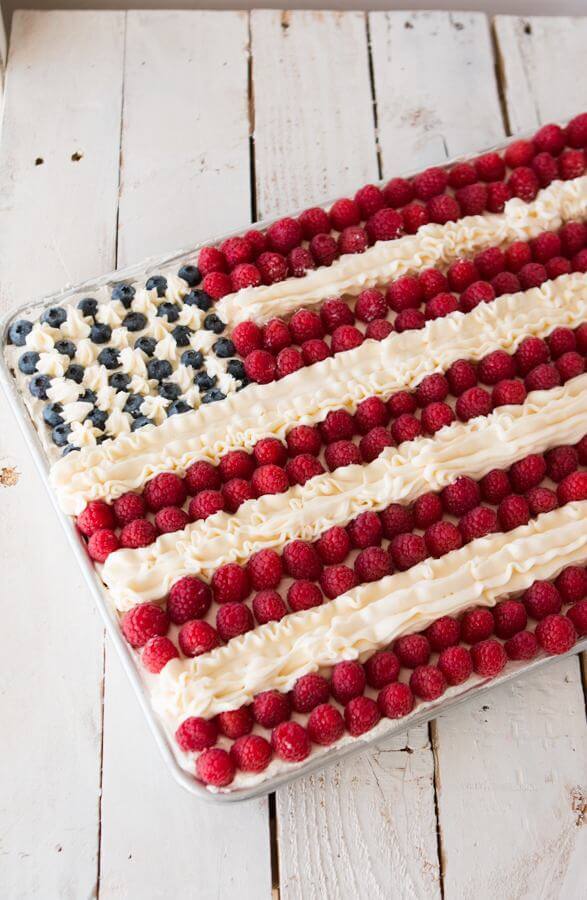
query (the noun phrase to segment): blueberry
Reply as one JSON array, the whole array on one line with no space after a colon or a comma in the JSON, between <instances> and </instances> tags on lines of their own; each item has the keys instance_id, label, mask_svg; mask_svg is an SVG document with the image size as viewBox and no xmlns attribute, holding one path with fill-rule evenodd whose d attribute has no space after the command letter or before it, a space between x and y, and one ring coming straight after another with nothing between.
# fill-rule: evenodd
<instances>
[{"instance_id":1,"label":"blueberry","mask_svg":"<svg viewBox=\"0 0 587 900\"><path fill-rule=\"evenodd\" d=\"M171 334L179 347L185 347L189 345L190 337L193 332L188 326L178 325L172 330Z\"/></svg>"},{"instance_id":2,"label":"blueberry","mask_svg":"<svg viewBox=\"0 0 587 900\"><path fill-rule=\"evenodd\" d=\"M131 303L136 293L135 289L131 284L121 283L114 286L111 295L112 299L120 301L126 309L130 308Z\"/></svg>"},{"instance_id":3,"label":"blueberry","mask_svg":"<svg viewBox=\"0 0 587 900\"><path fill-rule=\"evenodd\" d=\"M172 401L174 401L178 399L181 393L179 385L172 382L162 382L159 387L159 395L165 399Z\"/></svg>"},{"instance_id":4,"label":"blueberry","mask_svg":"<svg viewBox=\"0 0 587 900\"><path fill-rule=\"evenodd\" d=\"M131 312L123 319L122 324L129 332L136 332L142 330L146 327L147 319L145 315L139 312Z\"/></svg>"},{"instance_id":5,"label":"blueberry","mask_svg":"<svg viewBox=\"0 0 587 900\"><path fill-rule=\"evenodd\" d=\"M105 429L106 422L108 417L108 413L97 408L94 408L88 415L86 418L86 421L90 421L94 427L102 431Z\"/></svg>"},{"instance_id":6,"label":"blueberry","mask_svg":"<svg viewBox=\"0 0 587 900\"><path fill-rule=\"evenodd\" d=\"M246 376L245 377L245 372L244 363L240 360L236 359L232 359L228 361L227 367L227 371L234 379L239 380L244 380Z\"/></svg>"},{"instance_id":7,"label":"blueberry","mask_svg":"<svg viewBox=\"0 0 587 900\"><path fill-rule=\"evenodd\" d=\"M69 444L65 446L65 447L62 454L64 456L70 453L71 452L75 452L80 450L80 447L76 446L72 444Z\"/></svg>"},{"instance_id":8,"label":"blueberry","mask_svg":"<svg viewBox=\"0 0 587 900\"><path fill-rule=\"evenodd\" d=\"M226 395L218 389L212 389L203 394L202 399L202 403L209 403L214 402L225 399Z\"/></svg>"},{"instance_id":9,"label":"blueberry","mask_svg":"<svg viewBox=\"0 0 587 900\"><path fill-rule=\"evenodd\" d=\"M170 405L167 410L167 416L170 417L177 414L182 414L186 412L190 411L191 407L184 400L180 399Z\"/></svg>"},{"instance_id":10,"label":"blueberry","mask_svg":"<svg viewBox=\"0 0 587 900\"><path fill-rule=\"evenodd\" d=\"M95 317L97 313L98 309L97 301L93 298L82 298L77 305L83 316L90 317Z\"/></svg>"},{"instance_id":11,"label":"blueberry","mask_svg":"<svg viewBox=\"0 0 587 900\"><path fill-rule=\"evenodd\" d=\"M179 317L180 311L179 307L174 303L168 301L163 303L158 307L157 314L158 317L165 317L171 323L177 321Z\"/></svg>"},{"instance_id":12,"label":"blueberry","mask_svg":"<svg viewBox=\"0 0 587 900\"><path fill-rule=\"evenodd\" d=\"M157 342L154 338L150 337L143 336L136 341L134 345L136 349L140 350L148 356L151 357L155 351Z\"/></svg>"},{"instance_id":13,"label":"blueberry","mask_svg":"<svg viewBox=\"0 0 587 900\"><path fill-rule=\"evenodd\" d=\"M226 338L221 338L215 342L213 346L214 353L220 358L227 358L233 356L235 352L235 347L232 341Z\"/></svg>"},{"instance_id":14,"label":"blueberry","mask_svg":"<svg viewBox=\"0 0 587 900\"><path fill-rule=\"evenodd\" d=\"M215 386L217 380L217 376L211 376L206 372L201 372L196 374L194 378L194 383L198 388L201 392L209 390Z\"/></svg>"},{"instance_id":15,"label":"blueberry","mask_svg":"<svg viewBox=\"0 0 587 900\"><path fill-rule=\"evenodd\" d=\"M78 398L80 402L95 403L97 399L97 395L94 391L90 389L86 389L82 395Z\"/></svg>"},{"instance_id":16,"label":"blueberry","mask_svg":"<svg viewBox=\"0 0 587 900\"><path fill-rule=\"evenodd\" d=\"M181 364L187 367L191 366L194 369L199 369L203 363L203 356L202 352L191 349L183 352L181 356Z\"/></svg>"},{"instance_id":17,"label":"blueberry","mask_svg":"<svg viewBox=\"0 0 587 900\"><path fill-rule=\"evenodd\" d=\"M128 413L135 418L140 414L140 408L143 402L144 398L142 395L136 394L129 394L128 398L123 409L124 412Z\"/></svg>"},{"instance_id":18,"label":"blueberry","mask_svg":"<svg viewBox=\"0 0 587 900\"><path fill-rule=\"evenodd\" d=\"M108 347L102 350L98 355L97 359L99 363L109 370L117 368L120 363L119 356L119 352L116 348Z\"/></svg>"},{"instance_id":19,"label":"blueberry","mask_svg":"<svg viewBox=\"0 0 587 900\"><path fill-rule=\"evenodd\" d=\"M53 328L58 328L67 320L67 311L61 307L51 307L45 311L41 317L41 321Z\"/></svg>"},{"instance_id":20,"label":"blueberry","mask_svg":"<svg viewBox=\"0 0 587 900\"><path fill-rule=\"evenodd\" d=\"M198 307L201 311L206 312L212 307L213 302L211 297L203 290L195 290L189 292L184 298L184 304L189 306L194 305Z\"/></svg>"},{"instance_id":21,"label":"blueberry","mask_svg":"<svg viewBox=\"0 0 587 900\"><path fill-rule=\"evenodd\" d=\"M157 293L157 296L161 298L165 296L165 293L167 289L167 280L164 276L156 275L149 278L146 283L146 289L151 290L156 289Z\"/></svg>"},{"instance_id":22,"label":"blueberry","mask_svg":"<svg viewBox=\"0 0 587 900\"><path fill-rule=\"evenodd\" d=\"M109 341L112 333L112 329L109 325L101 323L96 323L90 329L90 340L96 344L104 344Z\"/></svg>"},{"instance_id":23,"label":"blueberry","mask_svg":"<svg viewBox=\"0 0 587 900\"><path fill-rule=\"evenodd\" d=\"M55 343L55 348L59 353L68 356L71 360L75 356L76 350L75 344L70 340L60 340Z\"/></svg>"},{"instance_id":24,"label":"blueberry","mask_svg":"<svg viewBox=\"0 0 587 900\"><path fill-rule=\"evenodd\" d=\"M18 361L18 367L21 372L26 375L33 375L37 370L37 364L40 358L39 353L34 351L27 351L21 355Z\"/></svg>"},{"instance_id":25,"label":"blueberry","mask_svg":"<svg viewBox=\"0 0 587 900\"><path fill-rule=\"evenodd\" d=\"M178 277L184 280L191 288L197 285L202 281L202 276L199 269L193 265L183 265L178 272Z\"/></svg>"},{"instance_id":26,"label":"blueberry","mask_svg":"<svg viewBox=\"0 0 587 900\"><path fill-rule=\"evenodd\" d=\"M148 378L162 381L169 377L172 373L172 368L170 363L166 360L152 359L147 365Z\"/></svg>"},{"instance_id":27,"label":"blueberry","mask_svg":"<svg viewBox=\"0 0 587 900\"><path fill-rule=\"evenodd\" d=\"M147 425L153 424L151 419L145 416L141 415L135 419L131 426L131 431L135 431Z\"/></svg>"},{"instance_id":28,"label":"blueberry","mask_svg":"<svg viewBox=\"0 0 587 900\"><path fill-rule=\"evenodd\" d=\"M71 426L65 422L54 427L51 434L53 442L58 446L64 446L68 441L68 437L71 432Z\"/></svg>"},{"instance_id":29,"label":"blueberry","mask_svg":"<svg viewBox=\"0 0 587 900\"><path fill-rule=\"evenodd\" d=\"M29 383L29 389L31 394L35 397L45 400L47 399L47 390L50 386L51 381L49 377L43 374L36 374L31 379Z\"/></svg>"},{"instance_id":30,"label":"blueberry","mask_svg":"<svg viewBox=\"0 0 587 900\"><path fill-rule=\"evenodd\" d=\"M29 320L21 319L11 324L8 333L9 341L16 346L25 346L27 335L32 331L33 325Z\"/></svg>"},{"instance_id":31,"label":"blueberry","mask_svg":"<svg viewBox=\"0 0 587 900\"><path fill-rule=\"evenodd\" d=\"M221 334L225 327L225 323L214 313L209 313L211 314L207 315L204 321L204 328L209 331L211 331L216 334Z\"/></svg>"},{"instance_id":32,"label":"blueberry","mask_svg":"<svg viewBox=\"0 0 587 900\"><path fill-rule=\"evenodd\" d=\"M65 421L61 415L63 409L62 404L57 402L53 403L50 403L45 406L43 410L43 419L48 426L53 427L61 424Z\"/></svg>"},{"instance_id":33,"label":"blueberry","mask_svg":"<svg viewBox=\"0 0 587 900\"><path fill-rule=\"evenodd\" d=\"M81 384L84 376L84 367L80 365L76 364L71 364L65 373L65 378L73 381L78 384Z\"/></svg>"},{"instance_id":34,"label":"blueberry","mask_svg":"<svg viewBox=\"0 0 587 900\"><path fill-rule=\"evenodd\" d=\"M130 383L131 379L130 375L122 373L115 373L108 377L108 384L118 392L122 391L126 391Z\"/></svg>"}]
</instances>

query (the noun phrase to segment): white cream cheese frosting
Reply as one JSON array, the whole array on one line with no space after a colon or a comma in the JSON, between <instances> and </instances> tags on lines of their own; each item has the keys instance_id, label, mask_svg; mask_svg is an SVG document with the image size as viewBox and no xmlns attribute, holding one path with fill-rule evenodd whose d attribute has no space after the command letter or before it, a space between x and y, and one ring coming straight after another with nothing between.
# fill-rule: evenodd
<instances>
[{"instance_id":1,"label":"white cream cheese frosting","mask_svg":"<svg viewBox=\"0 0 587 900\"><path fill-rule=\"evenodd\" d=\"M557 445L576 443L587 431L587 373L557 388L529 393L524 405L499 407L491 415L474 419L466 423L455 422L432 437L403 443L399 448L389 447L373 462L367 465L353 465L315 477L303 486L296 486L281 494L269 495L244 503L234 515L219 512L205 520L188 525L183 531L160 536L152 545L138 549L122 549L110 554L100 573L118 609L125 610L140 602L163 599L175 581L187 574L198 575L208 579L219 566L229 562L243 562L262 548L279 547L294 539L313 540L333 525L344 525L365 510L381 510L392 502L410 502L426 491L439 490L462 474L480 478L493 468L503 468L533 452L542 451Z\"/></svg>"},{"instance_id":2,"label":"white cream cheese frosting","mask_svg":"<svg viewBox=\"0 0 587 900\"><path fill-rule=\"evenodd\" d=\"M503 596L521 593L535 581L552 579L565 567L587 561L587 501L577 501L546 514L508 533L494 534L479 539L438 559L429 559L408 570L356 588L322 606L287 616L279 622L269 623L230 641L227 645L192 660L172 660L165 666L154 685L153 700L156 710L175 727L188 715L209 717L250 702L258 692L269 689L289 691L300 676L345 659L361 659L405 633L419 631L443 615L454 615L471 606L492 606Z\"/></svg>"},{"instance_id":3,"label":"white cream cheese frosting","mask_svg":"<svg viewBox=\"0 0 587 900\"><path fill-rule=\"evenodd\" d=\"M261 438L271 436L282 439L294 425L320 422L333 409L343 408L353 413L360 401L370 396L386 397L397 390L413 388L427 374L445 370L458 358L477 360L499 347L512 353L527 335L544 337L560 326L575 327L587 319L587 273L565 275L524 292L503 296L488 304L481 304L468 314L458 312L428 323L424 329L391 335L381 342L368 341L357 348L303 369L274 384L251 386L221 402L167 420L156 428L147 428L65 457L53 465L50 478L64 512L78 515L90 499L112 500L126 491L140 489L149 478L161 471L173 471L183 474L191 463L201 458L216 463L227 451L238 448L251 449Z\"/></svg>"}]
</instances>

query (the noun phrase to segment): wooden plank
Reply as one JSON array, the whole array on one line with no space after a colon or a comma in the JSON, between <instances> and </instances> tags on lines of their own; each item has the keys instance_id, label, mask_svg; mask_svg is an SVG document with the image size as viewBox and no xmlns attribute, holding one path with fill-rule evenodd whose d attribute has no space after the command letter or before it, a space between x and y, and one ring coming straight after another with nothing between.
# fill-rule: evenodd
<instances>
[{"instance_id":1,"label":"wooden plank","mask_svg":"<svg viewBox=\"0 0 587 900\"><path fill-rule=\"evenodd\" d=\"M329 13L254 11L251 16L255 110L255 154L259 216L276 215L326 196L334 196L378 178L364 16L358 13ZM383 746L277 791L276 805L281 897L285 899L389 895L390 885L407 897L439 897L433 779L433 759L426 729L419 728L394 744ZM302 100L308 98L303 117L292 116L290 110Z\"/></svg>"},{"instance_id":2,"label":"wooden plank","mask_svg":"<svg viewBox=\"0 0 587 900\"><path fill-rule=\"evenodd\" d=\"M34 466L5 403L0 408L1 555L3 610L2 683L0 691L3 759L0 775L2 850L0 857L0 879L3 897L87 897L95 895L97 875L103 634L99 619ZM121 104L124 14L112 12L19 12L14 15L0 157L0 306L5 310L38 295L59 289L65 282L90 277L113 266ZM84 154L80 161L71 161L74 151Z\"/></svg>"},{"instance_id":3,"label":"wooden plank","mask_svg":"<svg viewBox=\"0 0 587 900\"><path fill-rule=\"evenodd\" d=\"M129 12L127 22L119 259L121 266L152 252L206 238L213 229L227 229L247 221L250 211L247 94L247 16L242 13L172 12ZM104 898L146 896L150 898L239 896L258 899L270 895L271 881L267 801L252 801L227 810L201 802L176 785L165 769L116 656L108 645L106 670L100 895Z\"/></svg>"}]
</instances>

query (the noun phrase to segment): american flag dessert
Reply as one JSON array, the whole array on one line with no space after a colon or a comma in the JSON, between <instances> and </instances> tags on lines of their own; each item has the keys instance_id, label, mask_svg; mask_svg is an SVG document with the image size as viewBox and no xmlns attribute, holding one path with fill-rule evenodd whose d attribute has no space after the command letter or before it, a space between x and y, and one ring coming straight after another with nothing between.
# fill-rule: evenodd
<instances>
[{"instance_id":1,"label":"american flag dessert","mask_svg":"<svg viewBox=\"0 0 587 900\"><path fill-rule=\"evenodd\" d=\"M63 511L74 517L180 765L211 790L235 791L304 765L329 750L377 734L469 684L484 682L534 656L567 653L587 630L587 112L563 126L551 124L496 151L357 190L356 194L202 248L182 265L111 285L45 309L39 318L13 320L5 352L51 463L51 483Z\"/></svg>"}]
</instances>

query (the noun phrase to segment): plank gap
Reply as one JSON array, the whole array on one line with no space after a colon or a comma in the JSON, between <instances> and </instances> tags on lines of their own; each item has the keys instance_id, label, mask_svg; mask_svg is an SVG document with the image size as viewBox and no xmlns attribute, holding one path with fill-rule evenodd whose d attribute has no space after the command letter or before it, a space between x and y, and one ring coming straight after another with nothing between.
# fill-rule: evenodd
<instances>
[{"instance_id":1,"label":"plank gap","mask_svg":"<svg viewBox=\"0 0 587 900\"><path fill-rule=\"evenodd\" d=\"M250 186L251 222L255 223L258 219L257 188L256 181L255 138L255 105L253 71L252 34L250 11L247 15L248 40L247 51L247 92L248 108L249 130L249 167L250 171L249 176Z\"/></svg>"},{"instance_id":2,"label":"plank gap","mask_svg":"<svg viewBox=\"0 0 587 900\"><path fill-rule=\"evenodd\" d=\"M375 84L375 80L371 39L371 30L369 13L365 13L365 22L366 38L368 61L369 83L370 87L372 108L376 156L377 161L378 177L380 181L383 179L383 169L379 136L378 108Z\"/></svg>"},{"instance_id":3,"label":"plank gap","mask_svg":"<svg viewBox=\"0 0 587 900\"><path fill-rule=\"evenodd\" d=\"M436 833L437 853L439 872L439 889L442 900L444 900L445 893L444 882L444 859L443 846L439 808L439 789L440 781L439 762L437 754L437 725L436 720L432 720L428 726L428 730L430 745L432 750L433 768L433 785L434 805L436 821Z\"/></svg>"},{"instance_id":4,"label":"plank gap","mask_svg":"<svg viewBox=\"0 0 587 900\"><path fill-rule=\"evenodd\" d=\"M272 881L272 894L273 898L279 898L280 894L279 855L279 847L276 804L276 793L272 792L268 796L269 829L270 837L270 861Z\"/></svg>"},{"instance_id":5,"label":"plank gap","mask_svg":"<svg viewBox=\"0 0 587 900\"><path fill-rule=\"evenodd\" d=\"M512 134L512 130L509 115L506 97L506 92L507 86L504 62L498 38L495 19L493 17L489 22L490 37L494 63L495 78L497 87L498 100L505 132L508 136Z\"/></svg>"},{"instance_id":6,"label":"plank gap","mask_svg":"<svg viewBox=\"0 0 587 900\"><path fill-rule=\"evenodd\" d=\"M122 185L123 159L123 134L125 111L125 83L126 75L128 23L128 12L124 11L124 18L122 44L121 87L121 100L119 134L119 155L118 178L114 232L115 236L115 253L114 268L118 269L119 251L119 228Z\"/></svg>"},{"instance_id":7,"label":"plank gap","mask_svg":"<svg viewBox=\"0 0 587 900\"><path fill-rule=\"evenodd\" d=\"M98 797L98 820L97 843L96 878L96 896L97 900L100 896L101 869L102 853L102 795L104 760L104 750L105 694L106 672L106 633L104 629L102 631L102 674L100 686L99 709L100 742L99 755L99 774Z\"/></svg>"}]
</instances>

